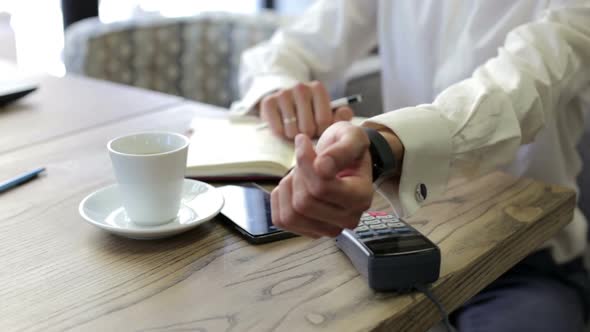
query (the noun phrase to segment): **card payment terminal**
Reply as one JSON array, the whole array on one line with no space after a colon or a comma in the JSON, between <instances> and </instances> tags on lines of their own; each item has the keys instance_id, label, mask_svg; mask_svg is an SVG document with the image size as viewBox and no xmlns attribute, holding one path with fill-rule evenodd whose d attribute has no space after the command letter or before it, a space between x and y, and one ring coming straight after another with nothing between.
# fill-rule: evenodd
<instances>
[{"instance_id":1,"label":"card payment terminal","mask_svg":"<svg viewBox=\"0 0 590 332\"><path fill-rule=\"evenodd\" d=\"M431 283L438 279L440 271L441 256L439 248L426 237L409 225L393 215L382 212L365 212L361 218L359 225L353 230L345 230L336 238L336 244L349 258L355 267L368 281L369 287L381 291L393 290L402 291L409 290L419 284L423 285Z\"/></svg>"}]
</instances>

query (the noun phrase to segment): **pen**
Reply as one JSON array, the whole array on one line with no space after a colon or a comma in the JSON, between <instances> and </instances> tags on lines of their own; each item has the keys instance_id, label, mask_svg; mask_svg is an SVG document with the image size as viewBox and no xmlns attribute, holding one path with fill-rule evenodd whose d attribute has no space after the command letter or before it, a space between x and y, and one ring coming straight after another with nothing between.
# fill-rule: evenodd
<instances>
[{"instance_id":1,"label":"pen","mask_svg":"<svg viewBox=\"0 0 590 332\"><path fill-rule=\"evenodd\" d=\"M25 173L24 173L0 183L0 193L4 192L15 187L27 182L28 181L33 179L38 176L41 172L45 171L45 167L41 167Z\"/></svg>"},{"instance_id":2,"label":"pen","mask_svg":"<svg viewBox=\"0 0 590 332\"><path fill-rule=\"evenodd\" d=\"M332 110L335 110L339 108L344 106L362 102L362 95L358 94L348 96L336 99L330 102L330 106ZM268 123L263 123L256 127L257 130L263 129L268 127Z\"/></svg>"}]
</instances>

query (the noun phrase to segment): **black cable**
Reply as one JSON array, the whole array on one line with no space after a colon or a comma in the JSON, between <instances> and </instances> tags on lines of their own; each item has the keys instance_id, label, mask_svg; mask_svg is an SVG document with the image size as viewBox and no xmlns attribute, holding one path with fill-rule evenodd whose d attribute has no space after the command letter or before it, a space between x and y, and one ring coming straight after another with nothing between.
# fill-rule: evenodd
<instances>
[{"instance_id":1,"label":"black cable","mask_svg":"<svg viewBox=\"0 0 590 332\"><path fill-rule=\"evenodd\" d=\"M434 295L431 291L429 287L424 285L415 285L414 288L419 291L423 293L428 299L434 303L438 310L441 316L443 322L448 332L456 332L455 328L451 324L449 320L449 315L440 302Z\"/></svg>"}]
</instances>

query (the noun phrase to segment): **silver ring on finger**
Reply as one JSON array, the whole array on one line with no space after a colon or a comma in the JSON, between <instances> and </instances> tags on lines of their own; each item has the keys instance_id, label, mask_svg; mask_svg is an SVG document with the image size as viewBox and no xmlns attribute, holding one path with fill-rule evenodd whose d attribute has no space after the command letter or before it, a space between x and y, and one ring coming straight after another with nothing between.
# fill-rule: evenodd
<instances>
[{"instance_id":1,"label":"silver ring on finger","mask_svg":"<svg viewBox=\"0 0 590 332\"><path fill-rule=\"evenodd\" d=\"M296 123L297 121L296 117L291 117L283 119L283 124L286 125L293 123Z\"/></svg>"}]
</instances>

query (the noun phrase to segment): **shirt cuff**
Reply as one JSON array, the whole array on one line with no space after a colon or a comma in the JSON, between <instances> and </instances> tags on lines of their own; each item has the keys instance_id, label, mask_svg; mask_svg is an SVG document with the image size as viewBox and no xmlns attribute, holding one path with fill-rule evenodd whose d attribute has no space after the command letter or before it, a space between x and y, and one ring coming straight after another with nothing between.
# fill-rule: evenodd
<instances>
[{"instance_id":1,"label":"shirt cuff","mask_svg":"<svg viewBox=\"0 0 590 332\"><path fill-rule=\"evenodd\" d=\"M267 76L260 76L254 79L250 88L240 101L233 102L230 108L230 117L239 117L245 115L251 114L255 111L255 107L260 100L265 96L277 90L289 88L295 86L299 81L287 76L269 75Z\"/></svg>"},{"instance_id":2,"label":"shirt cuff","mask_svg":"<svg viewBox=\"0 0 590 332\"><path fill-rule=\"evenodd\" d=\"M445 192L449 178L452 142L449 121L442 117L433 105L420 105L416 107L404 108L368 119L364 122L381 125L391 129L399 138L404 146L404 154L401 175L399 185L392 185L390 181L386 181L379 188L381 192L387 196L393 206L394 210L401 212L402 216L412 215L419 207L437 198Z\"/></svg>"}]
</instances>

